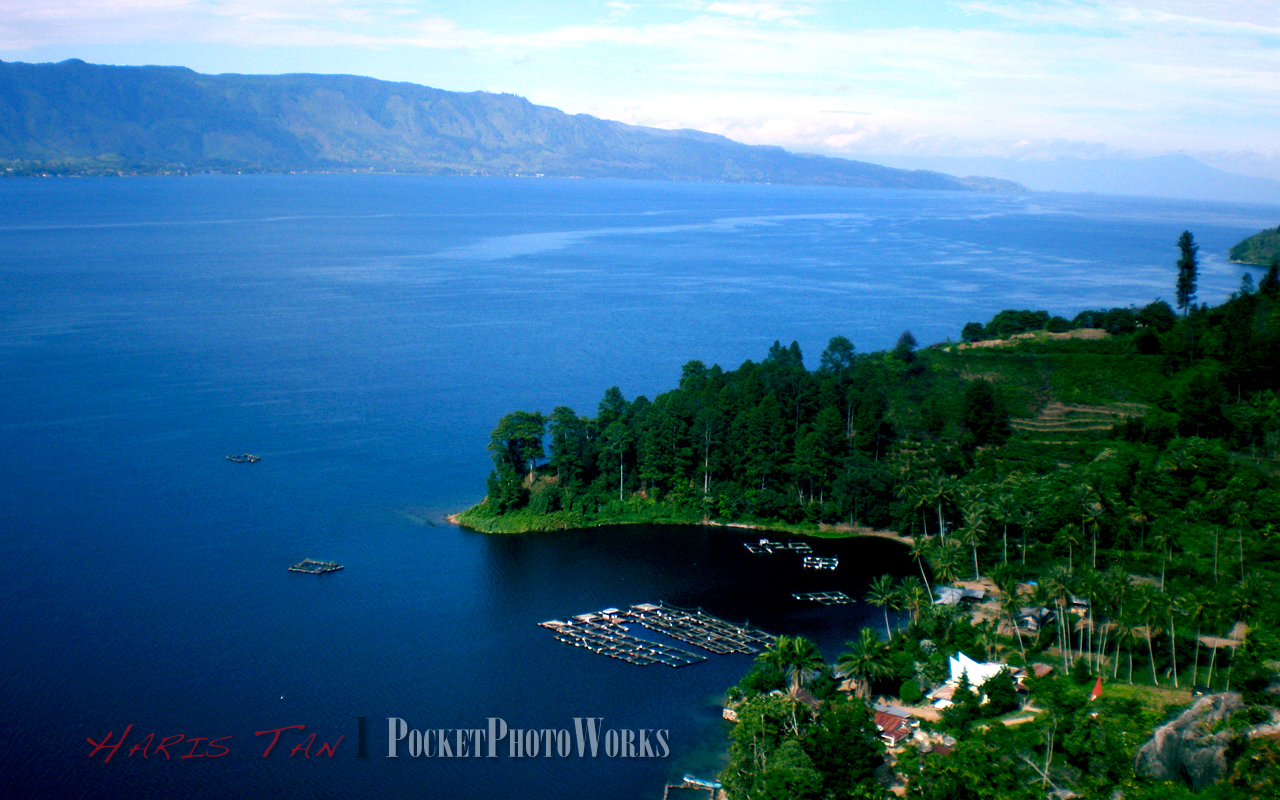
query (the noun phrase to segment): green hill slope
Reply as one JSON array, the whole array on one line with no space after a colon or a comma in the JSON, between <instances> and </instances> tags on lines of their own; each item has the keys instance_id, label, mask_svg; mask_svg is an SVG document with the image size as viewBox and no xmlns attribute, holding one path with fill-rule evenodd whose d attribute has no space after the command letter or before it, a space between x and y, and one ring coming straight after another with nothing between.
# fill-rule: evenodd
<instances>
[{"instance_id":1,"label":"green hill slope","mask_svg":"<svg viewBox=\"0 0 1280 800\"><path fill-rule=\"evenodd\" d=\"M1232 261L1269 266L1272 261L1280 256L1280 226L1275 229L1265 230L1247 238L1232 247L1229 254Z\"/></svg>"}]
</instances>

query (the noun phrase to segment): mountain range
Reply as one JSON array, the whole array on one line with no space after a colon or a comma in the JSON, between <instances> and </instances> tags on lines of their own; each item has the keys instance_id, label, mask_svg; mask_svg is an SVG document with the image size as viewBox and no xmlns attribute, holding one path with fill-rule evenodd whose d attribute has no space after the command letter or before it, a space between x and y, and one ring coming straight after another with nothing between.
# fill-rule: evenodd
<instances>
[{"instance_id":1,"label":"mountain range","mask_svg":"<svg viewBox=\"0 0 1280 800\"><path fill-rule=\"evenodd\" d=\"M481 92L462 93L350 75L204 75L182 67L92 65L75 59L54 64L0 63L0 166L8 175L218 171L401 171L463 175L517 175L799 184L922 189L1022 191L1015 182L977 177L959 178L929 170L904 170L841 158L791 153L778 147L745 145L707 132L640 127L540 106L516 95Z\"/></svg>"},{"instance_id":2,"label":"mountain range","mask_svg":"<svg viewBox=\"0 0 1280 800\"><path fill-rule=\"evenodd\" d=\"M925 157L894 155L868 155L863 157L875 163L896 168L937 170L947 172L969 171L1017 182L1034 191L1107 194L1269 204L1280 204L1280 181L1259 175L1245 175L1214 168L1188 155L1175 153L1141 158L1102 157L1098 158L1077 158L1065 157L1034 159L987 157Z\"/></svg>"}]
</instances>

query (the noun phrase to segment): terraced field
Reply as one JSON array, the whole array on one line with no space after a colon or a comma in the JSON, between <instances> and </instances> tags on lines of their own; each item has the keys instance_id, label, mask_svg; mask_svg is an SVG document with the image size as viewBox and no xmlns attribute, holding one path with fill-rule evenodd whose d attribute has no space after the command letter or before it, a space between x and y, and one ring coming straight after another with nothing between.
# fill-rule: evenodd
<instances>
[{"instance_id":1,"label":"terraced field","mask_svg":"<svg viewBox=\"0 0 1280 800\"><path fill-rule=\"evenodd\" d=\"M1073 435L1110 430L1113 426L1129 418L1143 416L1151 407L1141 403L1114 403L1107 405L1073 405L1051 400L1034 419L1011 419L1011 426L1016 430L1030 434L1032 438L1043 439L1050 437L1069 437Z\"/></svg>"}]
</instances>

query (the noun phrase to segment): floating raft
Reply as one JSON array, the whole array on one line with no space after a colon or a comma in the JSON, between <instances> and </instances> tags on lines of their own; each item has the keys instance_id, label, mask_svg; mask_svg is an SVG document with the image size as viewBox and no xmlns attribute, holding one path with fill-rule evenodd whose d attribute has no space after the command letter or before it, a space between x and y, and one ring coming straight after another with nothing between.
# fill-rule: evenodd
<instances>
[{"instance_id":1,"label":"floating raft","mask_svg":"<svg viewBox=\"0 0 1280 800\"><path fill-rule=\"evenodd\" d=\"M705 657L676 648L644 640L630 635L618 621L595 614L584 614L567 621L552 620L539 624L556 632L555 638L559 641L637 665L664 664L673 667L684 666L706 660Z\"/></svg>"},{"instance_id":2,"label":"floating raft","mask_svg":"<svg viewBox=\"0 0 1280 800\"><path fill-rule=\"evenodd\" d=\"M808 543L802 542L790 541L786 544L771 541L766 538L758 539L758 544L744 543L744 547L753 554L770 554L776 551L790 551L804 553L812 553L812 548Z\"/></svg>"},{"instance_id":3,"label":"floating raft","mask_svg":"<svg viewBox=\"0 0 1280 800\"><path fill-rule=\"evenodd\" d=\"M800 600L809 600L818 602L824 605L829 605L848 604L855 601L843 592L833 591L829 592L793 593L793 598Z\"/></svg>"},{"instance_id":4,"label":"floating raft","mask_svg":"<svg viewBox=\"0 0 1280 800\"><path fill-rule=\"evenodd\" d=\"M755 654L773 642L777 637L746 625L738 626L704 613L700 610L688 610L660 603L634 606L627 612L630 619L649 629L718 654L739 653Z\"/></svg>"},{"instance_id":5,"label":"floating raft","mask_svg":"<svg viewBox=\"0 0 1280 800\"><path fill-rule=\"evenodd\" d=\"M342 570L344 566L332 561L319 561L308 559L304 560L288 568L288 571L315 574L323 574Z\"/></svg>"},{"instance_id":6,"label":"floating raft","mask_svg":"<svg viewBox=\"0 0 1280 800\"><path fill-rule=\"evenodd\" d=\"M256 455L245 453L246 454L226 456L227 460L238 463L255 463L261 460L261 457Z\"/></svg>"},{"instance_id":7,"label":"floating raft","mask_svg":"<svg viewBox=\"0 0 1280 800\"><path fill-rule=\"evenodd\" d=\"M556 632L556 640L637 665L664 664L675 668L705 661L706 657L680 648L645 640L630 634L624 623L634 623L716 654L760 652L758 645L766 645L775 640L773 636L748 626L738 626L700 612L659 604L637 604L624 611L614 608L575 616L566 621L550 620L538 624Z\"/></svg>"},{"instance_id":8,"label":"floating raft","mask_svg":"<svg viewBox=\"0 0 1280 800\"><path fill-rule=\"evenodd\" d=\"M834 570L838 567L839 561L838 557L829 557L807 556L803 560L803 566L806 568L822 570Z\"/></svg>"}]
</instances>

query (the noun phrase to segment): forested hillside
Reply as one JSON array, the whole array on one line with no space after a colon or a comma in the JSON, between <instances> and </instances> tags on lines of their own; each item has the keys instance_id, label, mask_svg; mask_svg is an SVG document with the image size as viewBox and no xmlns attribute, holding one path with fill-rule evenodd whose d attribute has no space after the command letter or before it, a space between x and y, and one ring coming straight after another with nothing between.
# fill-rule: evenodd
<instances>
[{"instance_id":1,"label":"forested hillside","mask_svg":"<svg viewBox=\"0 0 1280 800\"><path fill-rule=\"evenodd\" d=\"M1082 312L1069 320L1044 311L1010 310L964 328L964 342L920 348L908 332L890 352L859 354L845 337L834 337L810 371L798 347L775 343L763 360L728 371L693 360L685 365L679 387L650 400L609 389L592 417L564 408L506 415L491 435L492 472L485 501L459 516L464 525L499 533L628 522L745 523L811 535L848 535L864 524L903 533L921 574L873 580L865 599L884 610L884 633L863 626L830 665L811 641L780 635L725 698L736 719L722 781L730 799L886 798L888 786L922 800L1039 800L1050 795L1107 798L1271 798L1280 787L1280 691L1280 411L1280 264L1215 308L1195 304L1196 246L1187 232L1171 277L1181 315L1166 303ZM979 684L946 679L951 659L961 653L1005 666ZM910 739L892 742L892 763L881 769L886 708L915 718ZM947 602L938 588L964 579L987 593L978 609ZM922 707L922 693L943 689L946 708ZM1152 737L1165 722L1183 731ZM882 697L875 719L866 699Z\"/></svg>"},{"instance_id":2,"label":"forested hillside","mask_svg":"<svg viewBox=\"0 0 1280 800\"><path fill-rule=\"evenodd\" d=\"M1264 230L1243 240L1231 248L1229 255L1233 261L1268 266L1280 256L1280 227L1273 229Z\"/></svg>"},{"instance_id":3,"label":"forested hillside","mask_svg":"<svg viewBox=\"0 0 1280 800\"><path fill-rule=\"evenodd\" d=\"M798 155L775 147L751 146L699 131L643 128L584 115L569 115L513 95L482 92L463 93L347 75L204 75L181 67L112 67L71 60L55 64L0 63L0 175L61 174L125 174L141 172L341 170L407 171L454 175L533 175L944 189L1022 190L1011 182L980 178L962 179L934 172L898 170L845 159Z\"/></svg>"}]
</instances>

